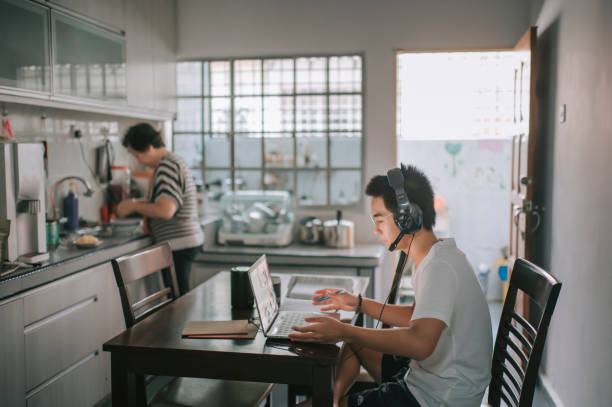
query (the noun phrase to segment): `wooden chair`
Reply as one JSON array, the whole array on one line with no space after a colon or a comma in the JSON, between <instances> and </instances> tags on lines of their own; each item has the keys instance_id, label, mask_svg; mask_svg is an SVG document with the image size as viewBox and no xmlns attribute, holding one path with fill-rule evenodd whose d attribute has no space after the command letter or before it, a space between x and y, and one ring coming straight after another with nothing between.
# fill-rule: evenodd
<instances>
[{"instance_id":1,"label":"wooden chair","mask_svg":"<svg viewBox=\"0 0 612 407\"><path fill-rule=\"evenodd\" d=\"M175 300L179 295L178 287L171 250L166 242L118 258L111 261L119 291L126 327L129 328ZM169 384L152 397L151 405L163 405L182 406L203 405L212 406L216 405L245 407L258 406L267 398L274 384L225 380L186 378L172 378ZM139 394L145 396L145 378L141 375L137 375L136 384L139 388ZM148 401L143 399L139 404L146 405Z\"/></svg>"},{"instance_id":2,"label":"wooden chair","mask_svg":"<svg viewBox=\"0 0 612 407\"><path fill-rule=\"evenodd\" d=\"M492 377L488 391L488 402L490 406L499 407L503 401L506 406L521 407L531 406L538 375L538 371L549 325L562 284L547 272L526 260L519 258L514 263L508 291L504 304L494 348L492 367ZM527 295L540 309L541 315L530 322L514 311L519 290Z\"/></svg>"}]
</instances>

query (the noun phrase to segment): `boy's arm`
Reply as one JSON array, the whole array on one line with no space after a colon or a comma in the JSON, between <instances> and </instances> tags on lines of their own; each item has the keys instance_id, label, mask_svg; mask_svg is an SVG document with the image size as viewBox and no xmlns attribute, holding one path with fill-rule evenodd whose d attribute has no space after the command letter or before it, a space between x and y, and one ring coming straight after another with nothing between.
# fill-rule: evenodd
<instances>
[{"instance_id":1,"label":"boy's arm","mask_svg":"<svg viewBox=\"0 0 612 407\"><path fill-rule=\"evenodd\" d=\"M436 346L440 336L446 324L440 320L433 318L424 318L413 321L409 327L390 329L379 329L363 328L349 325L325 316L315 316L304 319L311 324L303 327L293 326L299 333L289 334L292 340L307 342L334 343L341 341L352 343L374 350L389 354L399 355L413 358L417 360L423 360L432 354Z\"/></svg>"},{"instance_id":2,"label":"boy's arm","mask_svg":"<svg viewBox=\"0 0 612 407\"><path fill-rule=\"evenodd\" d=\"M385 305L383 313L381 318L381 312L383 307L382 303L369 299L363 297L361 311L365 314L376 319L380 318L382 322L388 325L396 327L409 327L414 308L414 306L389 304Z\"/></svg>"},{"instance_id":3,"label":"boy's arm","mask_svg":"<svg viewBox=\"0 0 612 407\"><path fill-rule=\"evenodd\" d=\"M399 355L413 358L419 361L429 357L433 352L436 346L440 336L446 324L440 320L433 318L424 318L413 321L409 327L379 330L349 326L344 338L345 342L359 344L371 349L385 353Z\"/></svg>"}]
</instances>

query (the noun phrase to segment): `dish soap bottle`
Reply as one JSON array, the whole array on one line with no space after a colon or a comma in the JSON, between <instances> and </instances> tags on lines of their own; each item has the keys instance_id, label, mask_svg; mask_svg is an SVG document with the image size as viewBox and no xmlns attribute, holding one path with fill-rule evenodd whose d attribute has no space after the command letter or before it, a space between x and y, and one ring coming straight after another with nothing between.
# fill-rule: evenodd
<instances>
[{"instance_id":1,"label":"dish soap bottle","mask_svg":"<svg viewBox=\"0 0 612 407\"><path fill-rule=\"evenodd\" d=\"M64 198L63 203L63 215L67 218L67 222L65 228L70 231L74 231L78 229L79 224L78 219L78 198L76 194L76 186L74 182L71 182L69 191L68 195Z\"/></svg>"}]
</instances>

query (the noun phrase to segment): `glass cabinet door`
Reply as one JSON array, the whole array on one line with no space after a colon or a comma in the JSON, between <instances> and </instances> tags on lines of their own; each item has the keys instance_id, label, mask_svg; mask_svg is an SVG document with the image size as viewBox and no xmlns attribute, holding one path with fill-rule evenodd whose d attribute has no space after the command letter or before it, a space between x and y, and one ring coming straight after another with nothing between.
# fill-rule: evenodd
<instances>
[{"instance_id":1,"label":"glass cabinet door","mask_svg":"<svg viewBox=\"0 0 612 407\"><path fill-rule=\"evenodd\" d=\"M51 88L50 79L49 36L49 9L30 2L19 0L0 0L0 85L37 91L50 92Z\"/></svg>"},{"instance_id":2,"label":"glass cabinet door","mask_svg":"<svg viewBox=\"0 0 612 407\"><path fill-rule=\"evenodd\" d=\"M54 62L54 94L110 100L126 99L126 74L125 41L124 36L86 22L81 21L56 11L52 9L51 14L53 36Z\"/></svg>"}]
</instances>

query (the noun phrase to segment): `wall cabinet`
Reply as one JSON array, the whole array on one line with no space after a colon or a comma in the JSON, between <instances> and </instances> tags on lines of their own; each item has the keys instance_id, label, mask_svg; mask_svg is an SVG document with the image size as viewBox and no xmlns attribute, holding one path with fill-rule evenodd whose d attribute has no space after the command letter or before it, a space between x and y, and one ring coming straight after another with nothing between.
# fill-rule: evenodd
<instances>
[{"instance_id":1,"label":"wall cabinet","mask_svg":"<svg viewBox=\"0 0 612 407\"><path fill-rule=\"evenodd\" d=\"M125 30L124 4L127 0L107 0L103 1L95 0L51 0L50 3L59 5L80 14L94 18L101 22L120 29Z\"/></svg>"},{"instance_id":2,"label":"wall cabinet","mask_svg":"<svg viewBox=\"0 0 612 407\"><path fill-rule=\"evenodd\" d=\"M126 72L125 37L119 33L113 32L51 9L51 25L53 33L53 88L54 94L108 101L124 101L126 97Z\"/></svg>"},{"instance_id":3,"label":"wall cabinet","mask_svg":"<svg viewBox=\"0 0 612 407\"><path fill-rule=\"evenodd\" d=\"M144 107L176 113L176 85L175 72L176 50L175 17L175 2L168 0L132 0L126 3L125 12L126 24L128 105Z\"/></svg>"},{"instance_id":4,"label":"wall cabinet","mask_svg":"<svg viewBox=\"0 0 612 407\"><path fill-rule=\"evenodd\" d=\"M0 65L0 101L27 103L70 109L70 103L75 109L156 120L170 120L176 111L176 85L175 72L176 50L176 0L120 0L100 1L55 0L42 4L27 1L0 0L0 49L10 63Z\"/></svg>"},{"instance_id":5,"label":"wall cabinet","mask_svg":"<svg viewBox=\"0 0 612 407\"><path fill-rule=\"evenodd\" d=\"M0 54L2 58L0 65L0 85L9 87L18 88L41 92L51 92L50 71L50 54L49 9L37 4L24 1L12 0L0 0Z\"/></svg>"},{"instance_id":6,"label":"wall cabinet","mask_svg":"<svg viewBox=\"0 0 612 407\"><path fill-rule=\"evenodd\" d=\"M0 306L0 322L2 326L0 356L3 367L0 382L0 392L14 402L8 405L47 406L92 406L107 395L110 391L110 356L101 349L104 342L125 329L119 296L110 263L104 263L20 295L14 300Z\"/></svg>"}]
</instances>

